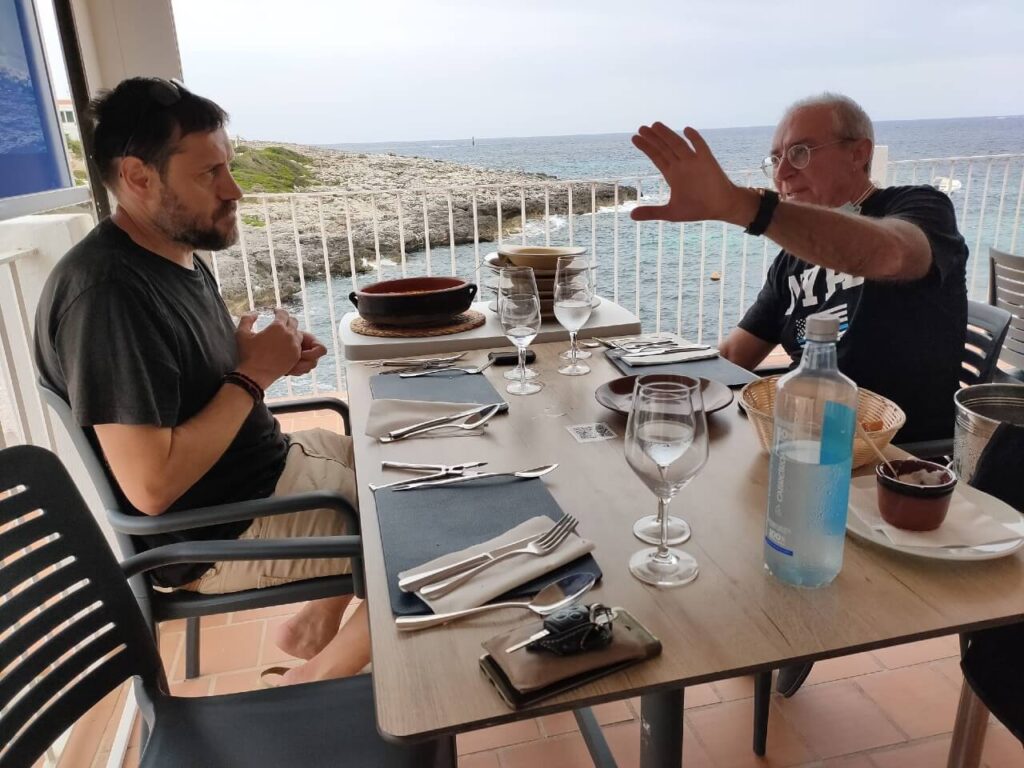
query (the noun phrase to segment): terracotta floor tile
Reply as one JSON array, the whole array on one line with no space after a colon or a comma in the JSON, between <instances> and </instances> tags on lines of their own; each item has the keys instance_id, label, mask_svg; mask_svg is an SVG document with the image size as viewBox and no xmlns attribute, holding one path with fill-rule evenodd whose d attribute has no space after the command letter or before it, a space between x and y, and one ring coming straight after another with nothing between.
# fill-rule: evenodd
<instances>
[{"instance_id":1,"label":"terracotta floor tile","mask_svg":"<svg viewBox=\"0 0 1024 768\"><path fill-rule=\"evenodd\" d=\"M159 650L161 658L164 663L164 669L169 676L175 667L179 653L183 653L184 641L184 632L172 632L170 633L161 631L159 634Z\"/></svg>"},{"instance_id":2,"label":"terracotta floor tile","mask_svg":"<svg viewBox=\"0 0 1024 768\"><path fill-rule=\"evenodd\" d=\"M233 624L266 619L279 616L290 616L295 614L302 607L303 603L288 604L275 606L270 606L262 608L236 612L229 614L227 622Z\"/></svg>"},{"instance_id":3,"label":"terracotta floor tile","mask_svg":"<svg viewBox=\"0 0 1024 768\"><path fill-rule=\"evenodd\" d=\"M959 642L957 636L948 636L879 649L872 652L875 657L890 669L936 660L952 656L959 656Z\"/></svg>"},{"instance_id":4,"label":"terracotta floor tile","mask_svg":"<svg viewBox=\"0 0 1024 768\"><path fill-rule=\"evenodd\" d=\"M902 742L905 738L878 707L857 685L849 680L817 685L803 690L790 699L773 697L772 705L773 713L780 712L816 754L824 758L833 757Z\"/></svg>"},{"instance_id":5,"label":"terracotta floor tile","mask_svg":"<svg viewBox=\"0 0 1024 768\"><path fill-rule=\"evenodd\" d=\"M820 768L877 768L866 755L855 755L826 760L820 763Z\"/></svg>"},{"instance_id":6,"label":"terracotta floor tile","mask_svg":"<svg viewBox=\"0 0 1024 768\"><path fill-rule=\"evenodd\" d=\"M819 757L800 736L794 728L777 711L770 714L766 758L758 758L752 750L753 726L753 700L730 702L689 712L685 715L700 741L718 768L739 768L743 766L791 766L811 762Z\"/></svg>"},{"instance_id":7,"label":"terracotta floor tile","mask_svg":"<svg viewBox=\"0 0 1024 768\"><path fill-rule=\"evenodd\" d=\"M875 752L871 753L871 761L879 768L946 768L951 737L947 734L942 736L915 742L890 749Z\"/></svg>"},{"instance_id":8,"label":"terracotta floor tile","mask_svg":"<svg viewBox=\"0 0 1024 768\"><path fill-rule=\"evenodd\" d=\"M1020 742L1008 731L1000 725L990 725L987 730L982 759L984 765L988 768L1024 768L1024 751Z\"/></svg>"},{"instance_id":9,"label":"terracotta floor tile","mask_svg":"<svg viewBox=\"0 0 1024 768\"><path fill-rule=\"evenodd\" d=\"M728 701L745 698L753 697L754 693L754 677L749 675L747 676L729 678L711 683L717 693L722 701Z\"/></svg>"},{"instance_id":10,"label":"terracotta floor tile","mask_svg":"<svg viewBox=\"0 0 1024 768\"><path fill-rule=\"evenodd\" d=\"M59 763L59 768L90 768L101 747L104 735L109 728L112 718L115 723L120 711L119 701L122 697L122 689L118 688L110 692L98 702L84 715L78 720L67 742Z\"/></svg>"},{"instance_id":11,"label":"terracotta floor tile","mask_svg":"<svg viewBox=\"0 0 1024 768\"><path fill-rule=\"evenodd\" d=\"M498 754L495 750L494 752L483 752L459 757L458 762L458 768L501 768L498 758Z\"/></svg>"},{"instance_id":12,"label":"terracotta floor tile","mask_svg":"<svg viewBox=\"0 0 1024 768\"><path fill-rule=\"evenodd\" d=\"M599 724L603 726L628 721L634 719L633 711L628 705L626 701L617 701L601 704L593 707L593 712ZM571 732L578 730L575 715L571 712L564 712L537 718L543 733L547 736L554 736Z\"/></svg>"},{"instance_id":13,"label":"terracotta floor tile","mask_svg":"<svg viewBox=\"0 0 1024 768\"><path fill-rule=\"evenodd\" d=\"M200 677L190 680L169 681L169 686L171 694L175 696L203 696L208 695L211 681L211 677Z\"/></svg>"},{"instance_id":14,"label":"terracotta floor tile","mask_svg":"<svg viewBox=\"0 0 1024 768\"><path fill-rule=\"evenodd\" d=\"M954 657L931 662L928 666L941 674L955 684L958 691L963 681L963 675L960 666L960 661L959 657Z\"/></svg>"},{"instance_id":15,"label":"terracotta floor tile","mask_svg":"<svg viewBox=\"0 0 1024 768\"><path fill-rule=\"evenodd\" d=\"M694 686L686 687L684 695L684 708L688 709L710 705L719 703L721 700L718 693L711 683L707 683Z\"/></svg>"},{"instance_id":16,"label":"terracotta floor tile","mask_svg":"<svg viewBox=\"0 0 1024 768\"><path fill-rule=\"evenodd\" d=\"M592 768L593 763L582 736L576 733L557 737L537 740L518 746L504 748L499 751L501 768L536 768L541 765L562 768Z\"/></svg>"},{"instance_id":17,"label":"terracotta floor tile","mask_svg":"<svg viewBox=\"0 0 1024 768\"><path fill-rule=\"evenodd\" d=\"M536 720L531 719L479 730L459 735L457 739L457 750L459 755L495 749L534 740L540 738L541 734Z\"/></svg>"},{"instance_id":18,"label":"terracotta floor tile","mask_svg":"<svg viewBox=\"0 0 1024 768\"><path fill-rule=\"evenodd\" d=\"M640 725L638 721L620 724L603 728L603 732L619 768L638 768L640 753ZM697 738L692 728L684 723L683 750L683 763L686 768L716 768L707 752ZM549 768L546 764L543 768Z\"/></svg>"},{"instance_id":19,"label":"terracotta floor tile","mask_svg":"<svg viewBox=\"0 0 1024 768\"><path fill-rule=\"evenodd\" d=\"M959 690L946 676L924 665L862 676L855 683L888 715L889 719L913 740L952 731L959 695Z\"/></svg>"},{"instance_id":20,"label":"terracotta floor tile","mask_svg":"<svg viewBox=\"0 0 1024 768\"><path fill-rule=\"evenodd\" d=\"M225 694L256 690L262 687L260 683L259 675L261 670L257 668L225 673L214 676L211 687L211 694Z\"/></svg>"},{"instance_id":21,"label":"terracotta floor tile","mask_svg":"<svg viewBox=\"0 0 1024 768\"><path fill-rule=\"evenodd\" d=\"M264 625L258 621L244 624L230 625L226 624L203 628L200 649L200 673L206 675L255 667L258 663ZM184 678L184 653L180 654L170 677L176 681Z\"/></svg>"},{"instance_id":22,"label":"terracotta floor tile","mask_svg":"<svg viewBox=\"0 0 1024 768\"><path fill-rule=\"evenodd\" d=\"M851 655L816 662L805 683L806 685L810 685L853 677L877 671L883 667L870 653L859 653Z\"/></svg>"}]
</instances>

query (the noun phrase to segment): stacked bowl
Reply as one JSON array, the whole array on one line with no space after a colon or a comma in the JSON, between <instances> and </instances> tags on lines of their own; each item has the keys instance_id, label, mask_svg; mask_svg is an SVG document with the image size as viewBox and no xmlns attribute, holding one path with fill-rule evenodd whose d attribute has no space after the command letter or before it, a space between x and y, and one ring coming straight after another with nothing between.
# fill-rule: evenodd
<instances>
[{"instance_id":1,"label":"stacked bowl","mask_svg":"<svg viewBox=\"0 0 1024 768\"><path fill-rule=\"evenodd\" d=\"M542 319L547 320L554 319L554 287L557 259L562 256L574 256L586 254L586 249L581 247L564 247L503 245L495 252L486 255L483 267L492 274L487 275L484 282L491 293L489 308L493 311L497 311L497 290L499 273L502 267L511 266L531 267L533 269L540 301Z\"/></svg>"}]
</instances>

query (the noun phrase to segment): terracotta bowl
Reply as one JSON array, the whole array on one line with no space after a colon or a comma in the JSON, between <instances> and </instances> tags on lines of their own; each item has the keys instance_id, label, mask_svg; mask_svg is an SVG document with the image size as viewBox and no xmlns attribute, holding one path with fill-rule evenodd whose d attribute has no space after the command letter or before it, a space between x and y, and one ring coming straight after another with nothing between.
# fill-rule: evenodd
<instances>
[{"instance_id":1,"label":"terracotta bowl","mask_svg":"<svg viewBox=\"0 0 1024 768\"><path fill-rule=\"evenodd\" d=\"M881 463L876 466L877 492L879 510L883 519L895 527L915 531L925 531L937 529L946 517L957 479L953 471L941 465L917 459L890 460L898 476L902 477L919 470L942 473L940 485L923 485L894 478L885 464Z\"/></svg>"},{"instance_id":2,"label":"terracotta bowl","mask_svg":"<svg viewBox=\"0 0 1024 768\"><path fill-rule=\"evenodd\" d=\"M362 318L374 324L401 327L443 325L469 308L477 292L477 285L455 277L419 277L384 281L366 286L348 295Z\"/></svg>"}]
</instances>

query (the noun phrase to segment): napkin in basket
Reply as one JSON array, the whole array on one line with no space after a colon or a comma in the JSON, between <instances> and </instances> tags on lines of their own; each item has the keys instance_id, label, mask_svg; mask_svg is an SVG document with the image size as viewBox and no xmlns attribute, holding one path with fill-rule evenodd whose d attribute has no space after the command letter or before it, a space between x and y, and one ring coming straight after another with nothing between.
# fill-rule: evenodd
<instances>
[{"instance_id":1,"label":"napkin in basket","mask_svg":"<svg viewBox=\"0 0 1024 768\"><path fill-rule=\"evenodd\" d=\"M484 407L474 403L459 403L386 399L372 400L367 419L366 436L380 438L389 432L421 422L466 411L470 409ZM482 428L471 430L454 430L436 429L408 439L480 435L484 433Z\"/></svg>"},{"instance_id":2,"label":"napkin in basket","mask_svg":"<svg viewBox=\"0 0 1024 768\"><path fill-rule=\"evenodd\" d=\"M418 592L418 596L436 613L458 610L479 606L520 585L554 570L594 550L594 543L573 533L553 551L541 556L527 555L515 555L487 568L448 594L430 600ZM449 564L527 537L542 534L556 522L544 515L539 515L524 522L499 536L456 552L439 557L415 568L399 573L400 579Z\"/></svg>"},{"instance_id":3,"label":"napkin in basket","mask_svg":"<svg viewBox=\"0 0 1024 768\"><path fill-rule=\"evenodd\" d=\"M1021 533L993 519L974 504L954 490L946 519L937 529L930 531L912 531L898 528L885 522L878 511L876 478L872 475L855 478L851 483L850 498L850 512L870 528L881 531L894 545L905 546L939 548L946 547L969 547L997 543L1021 538Z\"/></svg>"}]
</instances>

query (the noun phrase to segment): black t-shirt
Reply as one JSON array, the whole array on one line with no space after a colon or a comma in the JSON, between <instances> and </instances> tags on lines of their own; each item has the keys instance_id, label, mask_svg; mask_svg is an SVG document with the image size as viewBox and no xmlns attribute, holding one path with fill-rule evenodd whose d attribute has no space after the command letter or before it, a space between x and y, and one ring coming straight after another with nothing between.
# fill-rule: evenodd
<instances>
[{"instance_id":1,"label":"black t-shirt","mask_svg":"<svg viewBox=\"0 0 1024 768\"><path fill-rule=\"evenodd\" d=\"M875 218L896 217L914 224L924 232L931 246L933 264L925 277L909 282L866 280L807 263L783 250L775 257L756 301L739 323L739 327L766 341L780 344L798 362L804 343L805 322L808 315L825 311L840 320L840 338L837 348L839 369L859 385L891 399L905 411L908 420L896 439L906 441L947 438L953 434L954 415L953 396L958 387L966 334L967 300L965 273L968 249L957 228L954 207L947 196L927 186L905 186L876 190L863 204L860 214Z\"/></svg>"},{"instance_id":2,"label":"black t-shirt","mask_svg":"<svg viewBox=\"0 0 1024 768\"><path fill-rule=\"evenodd\" d=\"M212 399L222 384L221 378L238 364L234 327L211 273L197 256L191 271L139 246L111 221L106 219L62 258L46 281L37 309L35 347L37 363L43 380L70 403L74 416L87 433L98 455L102 455L92 425L111 423L173 427L190 419ZM274 417L262 403L251 411L221 459L165 512L266 497L272 494L284 466L287 443ZM252 522L244 521L142 538L147 547L184 540L237 538ZM196 579L209 564L182 564L155 569L154 578L165 586L179 586ZM109 479L126 511L142 514L130 504L107 467Z\"/></svg>"}]
</instances>

